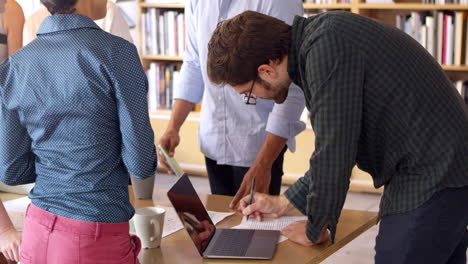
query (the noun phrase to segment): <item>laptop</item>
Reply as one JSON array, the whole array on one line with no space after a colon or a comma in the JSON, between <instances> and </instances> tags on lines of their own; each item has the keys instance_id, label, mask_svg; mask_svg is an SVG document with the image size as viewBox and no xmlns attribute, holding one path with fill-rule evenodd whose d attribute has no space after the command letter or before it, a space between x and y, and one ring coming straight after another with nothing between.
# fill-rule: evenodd
<instances>
[{"instance_id":1,"label":"laptop","mask_svg":"<svg viewBox=\"0 0 468 264\"><path fill-rule=\"evenodd\" d=\"M201 256L205 258L255 259L272 259L279 238L280 232L276 230L227 229L216 228L209 216L207 211L201 201L186 173L170 189L167 194L181 221Z\"/></svg>"}]
</instances>

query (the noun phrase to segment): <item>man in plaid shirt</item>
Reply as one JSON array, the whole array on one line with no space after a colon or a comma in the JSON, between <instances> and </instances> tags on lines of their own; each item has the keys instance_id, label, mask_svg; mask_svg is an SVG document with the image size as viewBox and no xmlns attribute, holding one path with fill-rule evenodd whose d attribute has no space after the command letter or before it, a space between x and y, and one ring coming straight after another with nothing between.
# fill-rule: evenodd
<instances>
[{"instance_id":1,"label":"man in plaid shirt","mask_svg":"<svg viewBox=\"0 0 468 264\"><path fill-rule=\"evenodd\" d=\"M282 215L295 207L308 216L308 221L293 223L281 232L291 240L306 245L320 243L328 239L329 228L333 244L337 224L348 190L351 171L355 164L372 175L375 187L385 186L380 207L380 230L376 240L376 263L466 263L468 211L468 111L461 98L439 65L424 48L408 35L384 23L348 12L329 12L308 18L296 17L292 26L268 16L249 11L226 21L216 29L209 44L208 75L214 83L229 83L238 93L274 100L277 104L285 101L291 81L303 88L315 135L315 150L310 159L310 170L281 196L275 197L255 193L253 205L248 206L248 196L241 201L240 209L247 215L254 214L260 218L262 214Z\"/></svg>"}]
</instances>

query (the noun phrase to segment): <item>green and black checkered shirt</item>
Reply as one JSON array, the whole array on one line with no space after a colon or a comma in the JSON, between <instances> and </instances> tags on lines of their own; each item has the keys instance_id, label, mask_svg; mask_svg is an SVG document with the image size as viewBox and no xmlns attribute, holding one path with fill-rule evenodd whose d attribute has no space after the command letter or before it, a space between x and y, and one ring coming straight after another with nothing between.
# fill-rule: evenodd
<instances>
[{"instance_id":1,"label":"green and black checkered shirt","mask_svg":"<svg viewBox=\"0 0 468 264\"><path fill-rule=\"evenodd\" d=\"M286 197L301 211L308 216L307 236L312 241L316 241L323 226L328 223L333 242L337 224L349 186L351 171L354 165L372 175L375 187L385 186L380 206L380 216L402 213L416 208L429 199L435 192L448 187L459 187L468 185L468 109L440 66L426 50L407 34L381 22L349 12L327 12L307 19L296 16L292 29L292 39L289 52L288 71L292 80L304 89L307 107L311 114L311 122L316 135L315 150L311 158L309 171L286 191Z\"/></svg>"}]
</instances>

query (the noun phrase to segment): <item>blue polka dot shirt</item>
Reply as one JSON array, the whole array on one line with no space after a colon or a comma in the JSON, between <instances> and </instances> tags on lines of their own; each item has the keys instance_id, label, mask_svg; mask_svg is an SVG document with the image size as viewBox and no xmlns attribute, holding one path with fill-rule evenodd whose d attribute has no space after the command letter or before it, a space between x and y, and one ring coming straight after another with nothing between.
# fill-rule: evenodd
<instances>
[{"instance_id":1,"label":"blue polka dot shirt","mask_svg":"<svg viewBox=\"0 0 468 264\"><path fill-rule=\"evenodd\" d=\"M129 175L142 179L155 175L156 157L153 132L150 125L147 104L147 80L134 45L125 40L102 31L91 19L85 16L73 14L48 16L38 30L38 38L0 64L0 180L10 185L36 182L29 196L33 204L52 213L70 218L88 221L113 223L128 221L135 213L129 201L128 192Z\"/></svg>"}]
</instances>

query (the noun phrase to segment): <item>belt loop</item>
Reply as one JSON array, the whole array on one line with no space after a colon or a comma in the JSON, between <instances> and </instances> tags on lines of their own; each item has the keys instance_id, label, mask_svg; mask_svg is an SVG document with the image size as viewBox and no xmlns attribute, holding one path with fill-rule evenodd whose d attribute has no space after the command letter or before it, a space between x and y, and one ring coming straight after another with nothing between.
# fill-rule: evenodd
<instances>
[{"instance_id":1,"label":"belt loop","mask_svg":"<svg viewBox=\"0 0 468 264\"><path fill-rule=\"evenodd\" d=\"M55 224L57 220L57 216L55 215L53 215L53 218L51 222L48 227L49 228L49 232L52 232L54 229Z\"/></svg>"},{"instance_id":2,"label":"belt loop","mask_svg":"<svg viewBox=\"0 0 468 264\"><path fill-rule=\"evenodd\" d=\"M101 223L97 222L96 225L95 237L95 241L97 241L99 237L100 233Z\"/></svg>"},{"instance_id":3,"label":"belt loop","mask_svg":"<svg viewBox=\"0 0 468 264\"><path fill-rule=\"evenodd\" d=\"M25 216L28 216L28 212L32 203L29 203L27 207Z\"/></svg>"}]
</instances>

